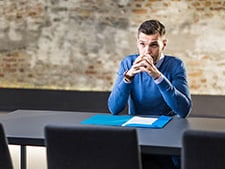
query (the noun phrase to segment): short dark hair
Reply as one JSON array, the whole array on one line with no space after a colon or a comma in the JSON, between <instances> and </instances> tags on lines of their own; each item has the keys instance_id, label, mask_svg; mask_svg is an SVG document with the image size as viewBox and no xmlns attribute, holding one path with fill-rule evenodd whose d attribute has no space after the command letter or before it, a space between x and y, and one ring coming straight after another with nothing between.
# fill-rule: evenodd
<instances>
[{"instance_id":1,"label":"short dark hair","mask_svg":"<svg viewBox=\"0 0 225 169\"><path fill-rule=\"evenodd\" d=\"M145 34L150 35L152 35L158 33L162 36L165 35L166 32L165 27L160 21L152 19L153 20L148 20L143 22L138 29L138 37L140 33L141 32Z\"/></svg>"}]
</instances>

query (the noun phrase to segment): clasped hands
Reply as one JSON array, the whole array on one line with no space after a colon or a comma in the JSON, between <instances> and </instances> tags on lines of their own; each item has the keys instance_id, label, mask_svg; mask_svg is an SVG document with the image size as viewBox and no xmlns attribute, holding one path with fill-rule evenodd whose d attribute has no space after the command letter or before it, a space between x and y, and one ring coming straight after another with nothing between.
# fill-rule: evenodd
<instances>
[{"instance_id":1,"label":"clasped hands","mask_svg":"<svg viewBox=\"0 0 225 169\"><path fill-rule=\"evenodd\" d=\"M153 59L149 54L147 55L139 55L134 62L132 66L126 73L127 76L129 77L133 77L138 73L143 72L147 72L154 80L158 79L161 75L161 73L154 64Z\"/></svg>"}]
</instances>

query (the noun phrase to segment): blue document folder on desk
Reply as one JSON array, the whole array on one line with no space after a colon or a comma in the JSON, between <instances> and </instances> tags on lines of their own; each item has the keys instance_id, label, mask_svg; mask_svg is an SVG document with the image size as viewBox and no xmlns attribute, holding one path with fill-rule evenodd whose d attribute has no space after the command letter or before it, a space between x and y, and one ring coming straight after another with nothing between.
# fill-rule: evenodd
<instances>
[{"instance_id":1,"label":"blue document folder on desk","mask_svg":"<svg viewBox=\"0 0 225 169\"><path fill-rule=\"evenodd\" d=\"M138 116L123 115L119 115L101 114L97 114L81 122L81 124L96 125L101 125L118 126L124 126L137 127L154 128L163 128L172 118L172 117L161 115L163 116L156 117L154 116L156 119L153 123L149 124L143 123L125 123L127 122L133 118ZM140 117L149 118L149 121L152 117L153 119L153 116L140 116Z\"/></svg>"}]
</instances>

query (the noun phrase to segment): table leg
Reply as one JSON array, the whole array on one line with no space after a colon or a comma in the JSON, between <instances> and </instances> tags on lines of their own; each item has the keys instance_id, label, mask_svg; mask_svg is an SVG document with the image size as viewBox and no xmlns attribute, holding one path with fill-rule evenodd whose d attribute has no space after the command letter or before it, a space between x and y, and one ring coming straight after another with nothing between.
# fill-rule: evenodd
<instances>
[{"instance_id":1,"label":"table leg","mask_svg":"<svg viewBox=\"0 0 225 169\"><path fill-rule=\"evenodd\" d=\"M26 169L26 145L21 145L21 158L20 156L21 160L20 159L21 162L21 169Z\"/></svg>"}]
</instances>

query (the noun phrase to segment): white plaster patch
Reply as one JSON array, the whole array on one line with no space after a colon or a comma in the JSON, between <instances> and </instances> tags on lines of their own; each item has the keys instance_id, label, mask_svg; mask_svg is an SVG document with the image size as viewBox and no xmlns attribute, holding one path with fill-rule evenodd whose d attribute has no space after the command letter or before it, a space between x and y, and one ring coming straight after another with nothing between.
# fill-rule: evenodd
<instances>
[{"instance_id":1,"label":"white plaster patch","mask_svg":"<svg viewBox=\"0 0 225 169\"><path fill-rule=\"evenodd\" d=\"M11 22L10 25L8 35L10 40L14 41L18 41L22 40L22 36L21 33L20 33L15 29L17 28L15 23L13 22Z\"/></svg>"},{"instance_id":2,"label":"white plaster patch","mask_svg":"<svg viewBox=\"0 0 225 169\"><path fill-rule=\"evenodd\" d=\"M225 52L225 33L224 35L225 22L221 20L221 17L219 17L215 16L215 17L202 21L203 22L195 26L194 30L195 28L196 33L198 33L198 36L196 36L196 50L202 52L200 51L206 52L210 52L214 53Z\"/></svg>"},{"instance_id":3,"label":"white plaster patch","mask_svg":"<svg viewBox=\"0 0 225 169\"><path fill-rule=\"evenodd\" d=\"M48 62L57 65L65 65L69 63L69 59L71 54L71 49L70 51L71 46L72 45L67 42L69 41L64 40L67 28L65 24L58 24L58 25L49 29L43 29L43 33L38 43L39 49L37 52L38 60L43 60L44 62Z\"/></svg>"}]
</instances>

